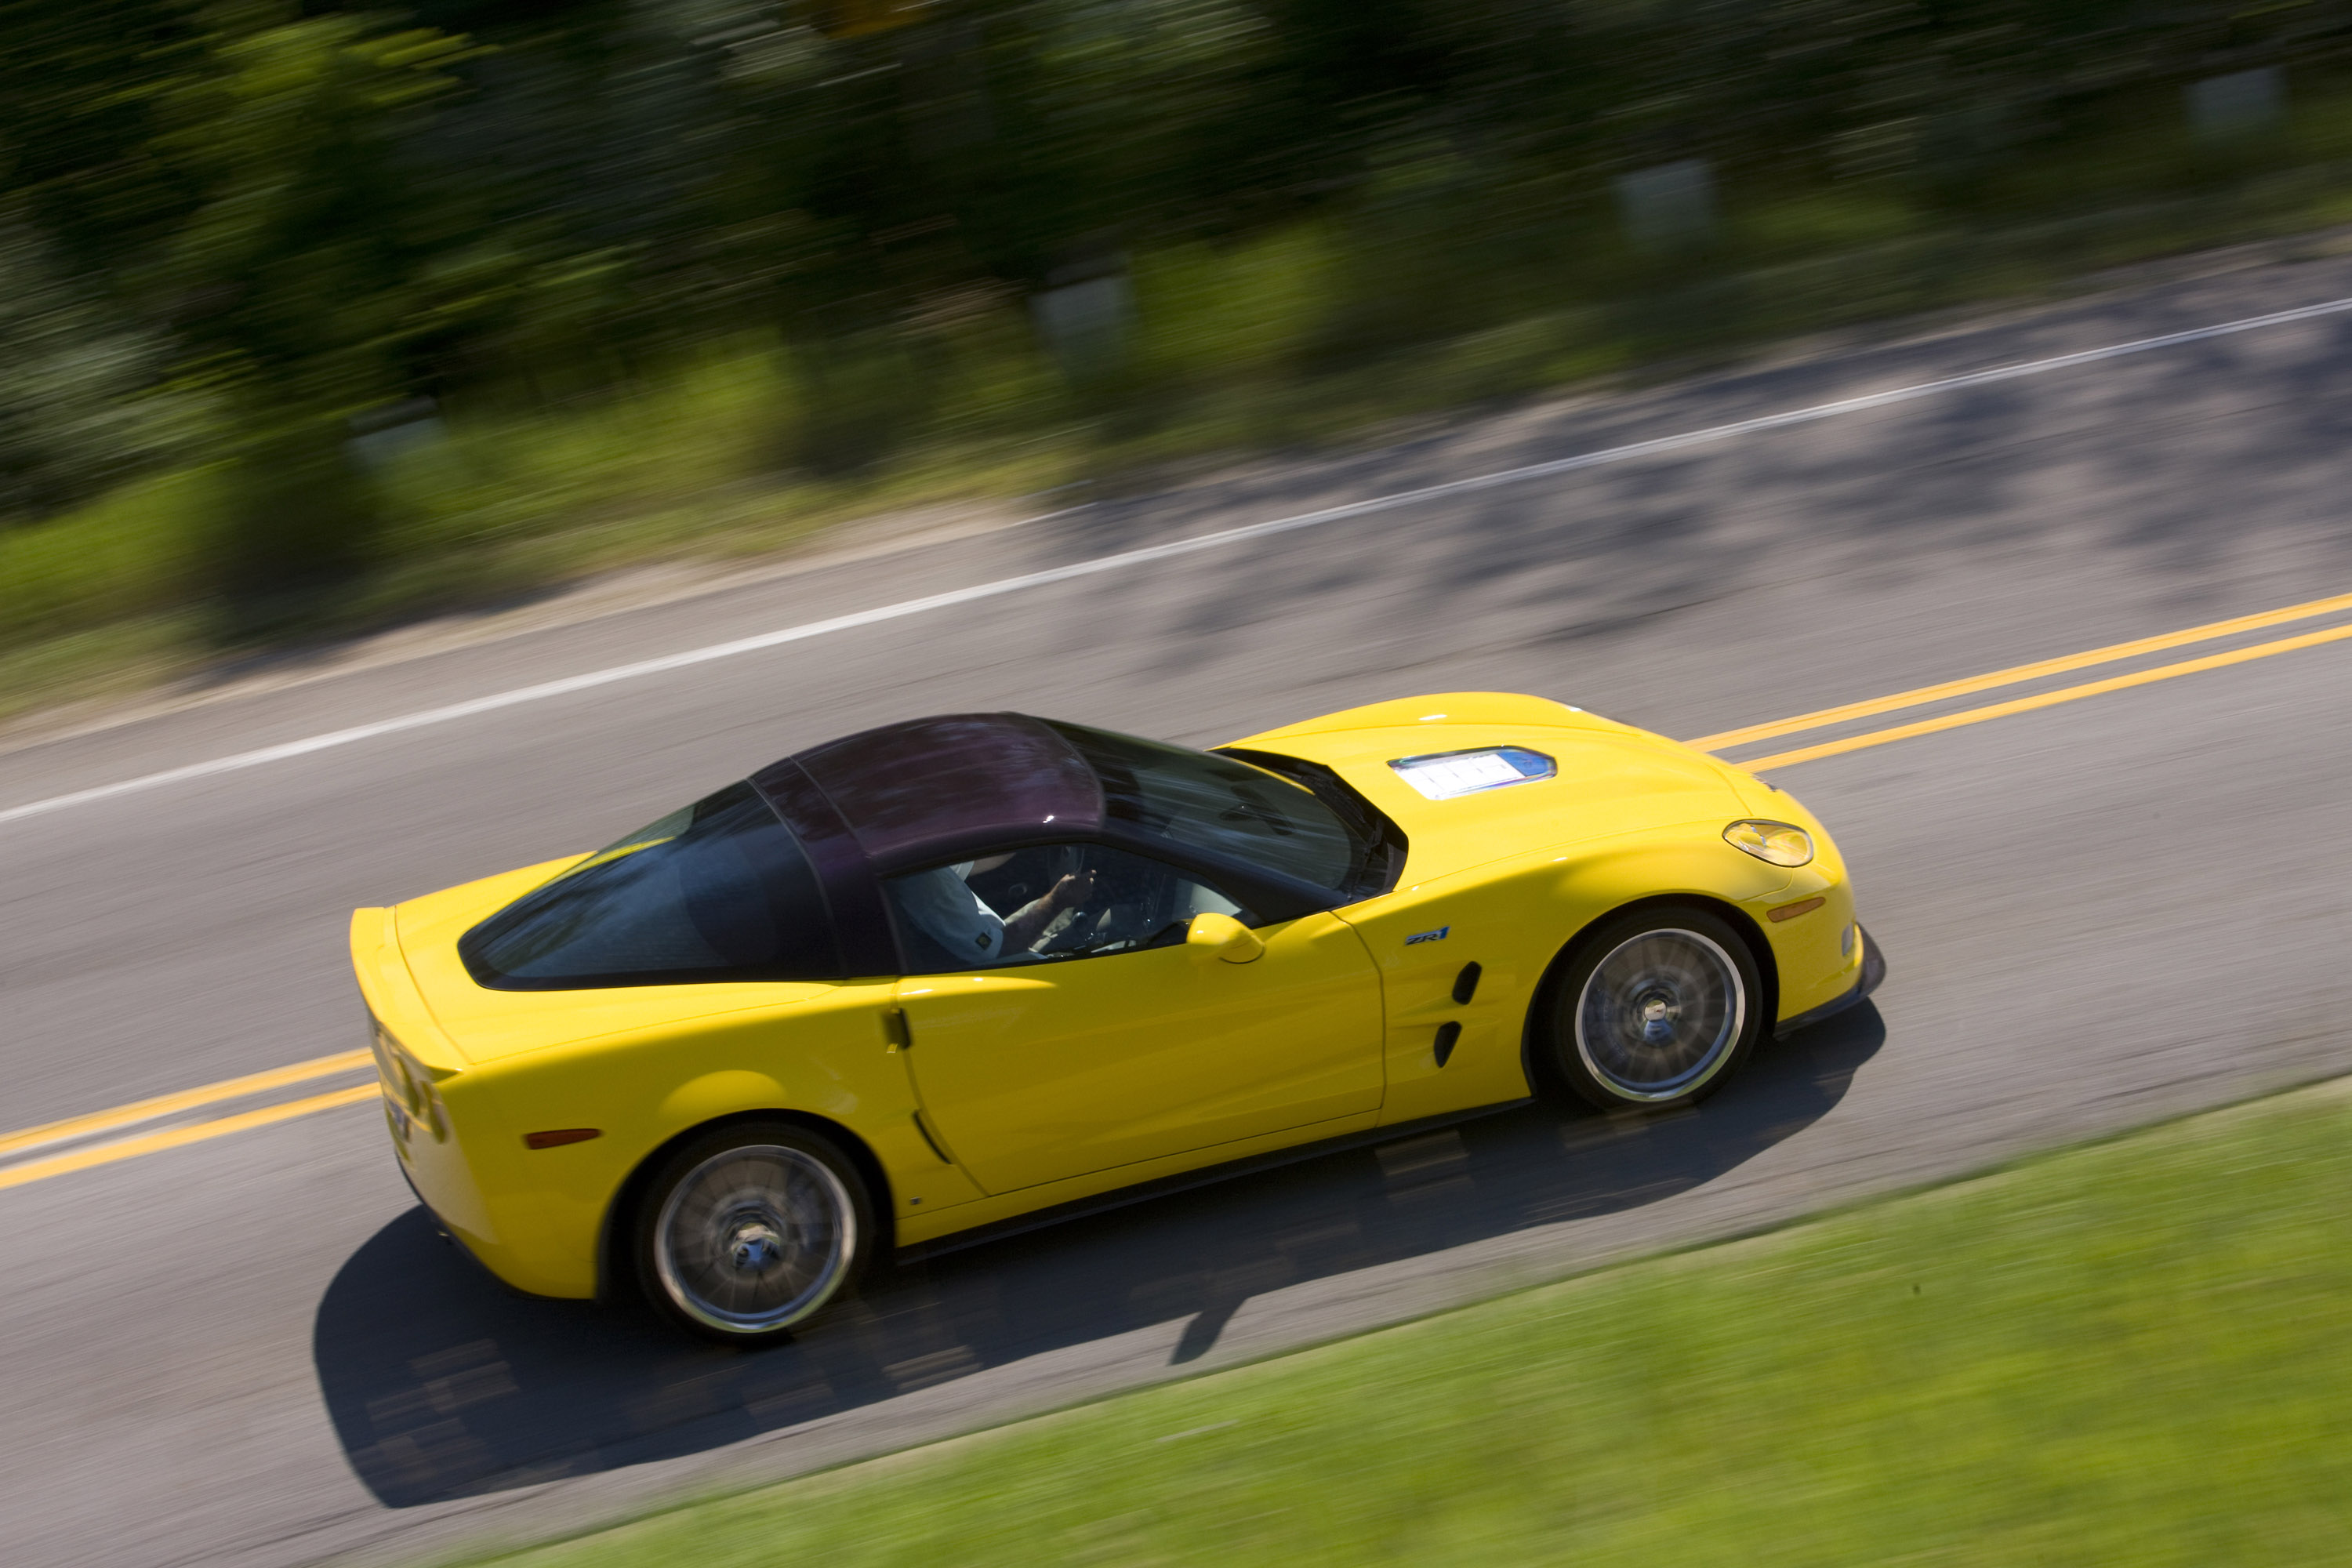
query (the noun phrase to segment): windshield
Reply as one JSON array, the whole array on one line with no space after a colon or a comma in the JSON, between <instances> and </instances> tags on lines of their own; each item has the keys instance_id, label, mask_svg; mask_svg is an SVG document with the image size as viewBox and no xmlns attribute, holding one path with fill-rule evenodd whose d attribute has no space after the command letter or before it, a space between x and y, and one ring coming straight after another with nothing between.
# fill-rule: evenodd
<instances>
[{"instance_id":1,"label":"windshield","mask_svg":"<svg viewBox=\"0 0 2352 1568\"><path fill-rule=\"evenodd\" d=\"M1108 815L1173 842L1218 854L1333 891L1350 892L1356 888L1369 847L1320 798L1300 785L1241 762L1175 746L1075 725L1052 726L1084 754L1101 780Z\"/></svg>"},{"instance_id":2,"label":"windshield","mask_svg":"<svg viewBox=\"0 0 2352 1568\"><path fill-rule=\"evenodd\" d=\"M577 865L471 930L459 942L459 953L478 983L500 989L562 989L724 981L828 979L842 972L814 872L796 840L750 784L739 784L659 820Z\"/></svg>"}]
</instances>

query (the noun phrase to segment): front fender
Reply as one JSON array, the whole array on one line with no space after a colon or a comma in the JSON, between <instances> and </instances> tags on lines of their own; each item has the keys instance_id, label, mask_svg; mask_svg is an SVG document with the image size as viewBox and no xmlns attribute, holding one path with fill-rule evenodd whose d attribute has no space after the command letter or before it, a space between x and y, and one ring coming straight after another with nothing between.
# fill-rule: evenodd
<instances>
[{"instance_id":1,"label":"front fender","mask_svg":"<svg viewBox=\"0 0 2352 1568\"><path fill-rule=\"evenodd\" d=\"M1592 923L1630 904L1662 897L1685 897L1729 905L1761 931L1791 874L1747 856L1722 840L1717 820L1528 853L1442 879L1410 885L1339 912L1355 926L1381 969L1385 1022L1383 1123L1404 1122L1530 1095L1522 1048L1528 1010L1556 956ZM1433 1042L1447 1024L1460 1026L1445 1062L1438 1063ZM1479 970L1467 1004L1455 999L1473 963Z\"/></svg>"}]
</instances>

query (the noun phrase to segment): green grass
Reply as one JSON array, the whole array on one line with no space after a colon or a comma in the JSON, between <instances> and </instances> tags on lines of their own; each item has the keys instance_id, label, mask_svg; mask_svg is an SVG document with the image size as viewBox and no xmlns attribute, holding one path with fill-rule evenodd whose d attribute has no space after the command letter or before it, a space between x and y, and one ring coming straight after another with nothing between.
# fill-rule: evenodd
<instances>
[{"instance_id":1,"label":"green grass","mask_svg":"<svg viewBox=\"0 0 2352 1568\"><path fill-rule=\"evenodd\" d=\"M250 605L221 591L227 483L218 465L149 478L67 516L0 530L0 715L125 689L262 645L336 637L653 559L772 554L856 516L938 502L1104 493L1239 456L1359 440L1405 421L1646 367L1687 369L1779 338L1979 300L2042 295L2111 266L2218 244L2304 233L2352 220L2352 85L2299 85L2292 121L2271 136L2220 152L2190 143L2171 100L2118 105L2114 121L1966 179L1869 176L1784 186L1774 174L1727 174L1723 234L1705 253L1660 258L1629 252L1605 194L1539 170L1476 167L1446 152L1400 156L1349 207L1231 243L1139 248L1133 258L1136 319L1126 365L1106 378L1073 384L1039 348L1018 298L985 288L929 301L900 323L813 352L757 335L700 345L592 397L572 387L472 394L447 407L446 438L368 475L370 531L351 577Z\"/></svg>"},{"instance_id":2,"label":"green grass","mask_svg":"<svg viewBox=\"0 0 2352 1568\"><path fill-rule=\"evenodd\" d=\"M1736 1565L1819 1563L2312 1563L2352 1559L2352 1079L2194 1119L1749 1240L1646 1261L1363 1337L646 1520L520 1556L533 1568L729 1567L816 1562L909 1565L1521 1563Z\"/></svg>"}]
</instances>

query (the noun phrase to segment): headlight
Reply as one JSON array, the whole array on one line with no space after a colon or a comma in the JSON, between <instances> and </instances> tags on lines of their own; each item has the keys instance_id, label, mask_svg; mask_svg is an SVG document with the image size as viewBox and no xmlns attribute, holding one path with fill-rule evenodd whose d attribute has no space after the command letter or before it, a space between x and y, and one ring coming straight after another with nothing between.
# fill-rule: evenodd
<instances>
[{"instance_id":1,"label":"headlight","mask_svg":"<svg viewBox=\"0 0 2352 1568\"><path fill-rule=\"evenodd\" d=\"M1812 859L1816 851L1808 833L1791 825L1764 820L1743 820L1731 823L1724 829L1723 837L1738 848L1772 865L1788 868L1801 867Z\"/></svg>"}]
</instances>

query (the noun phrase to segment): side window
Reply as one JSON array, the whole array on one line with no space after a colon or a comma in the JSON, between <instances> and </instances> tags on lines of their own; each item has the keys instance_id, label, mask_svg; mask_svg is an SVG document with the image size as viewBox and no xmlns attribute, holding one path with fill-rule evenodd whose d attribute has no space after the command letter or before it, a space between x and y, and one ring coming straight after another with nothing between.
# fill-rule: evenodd
<instances>
[{"instance_id":1,"label":"side window","mask_svg":"<svg viewBox=\"0 0 2352 1568\"><path fill-rule=\"evenodd\" d=\"M740 784L660 820L583 862L474 927L458 942L460 955L479 984L499 989L549 990L748 980L810 980L839 977L840 963L814 871L792 834L749 784Z\"/></svg>"},{"instance_id":2,"label":"side window","mask_svg":"<svg viewBox=\"0 0 2352 1568\"><path fill-rule=\"evenodd\" d=\"M1274 772L1228 757L1058 722L1052 726L1087 757L1102 784L1109 815L1180 844L1229 856L1339 892L1358 884L1373 843L1351 831L1344 819L1309 788Z\"/></svg>"},{"instance_id":3,"label":"side window","mask_svg":"<svg viewBox=\"0 0 2352 1568\"><path fill-rule=\"evenodd\" d=\"M1251 923L1251 913L1214 889L1160 861L1111 847L1075 844L1032 847L894 878L886 884L908 973L933 973L1100 956L1181 943L1195 914L1226 913Z\"/></svg>"}]
</instances>

